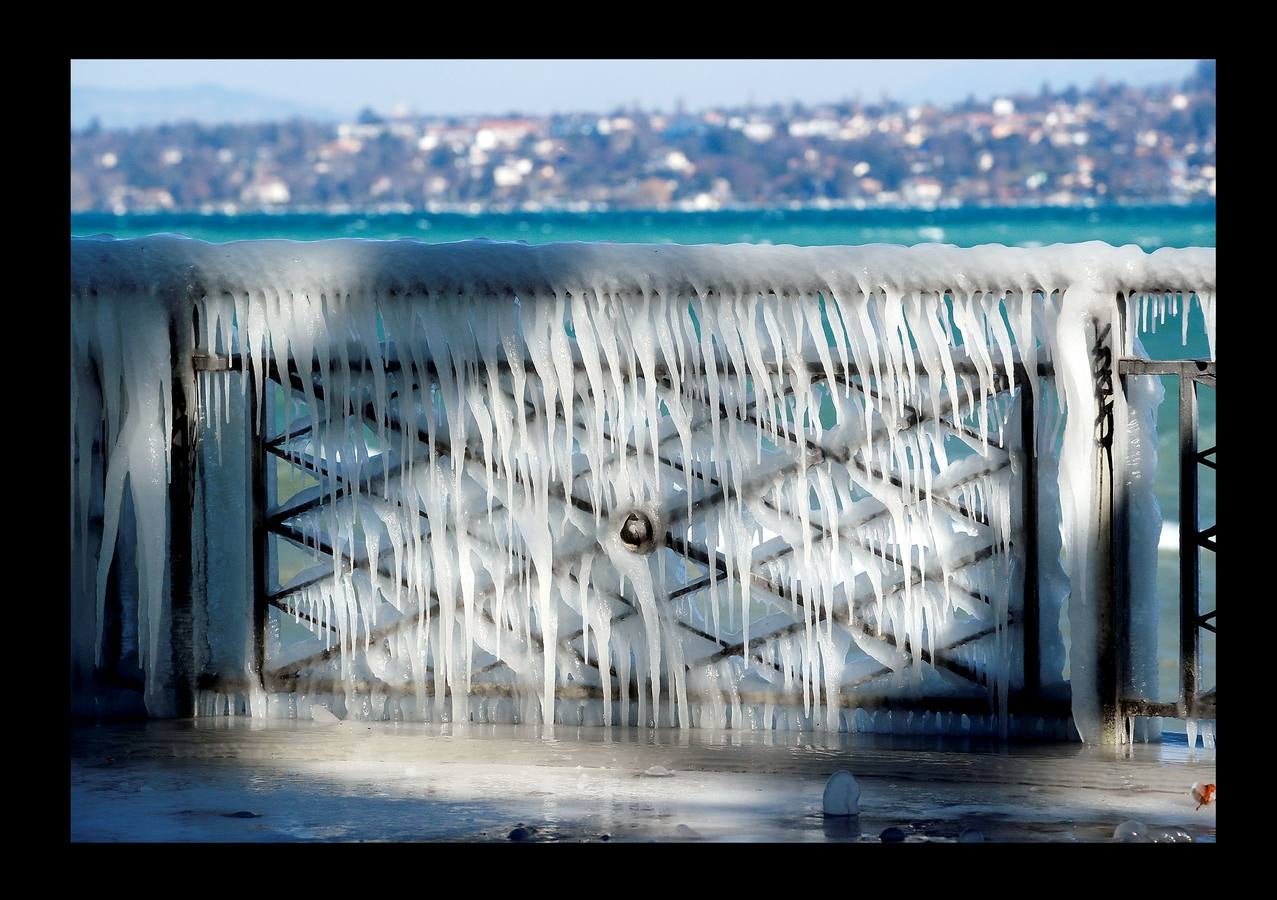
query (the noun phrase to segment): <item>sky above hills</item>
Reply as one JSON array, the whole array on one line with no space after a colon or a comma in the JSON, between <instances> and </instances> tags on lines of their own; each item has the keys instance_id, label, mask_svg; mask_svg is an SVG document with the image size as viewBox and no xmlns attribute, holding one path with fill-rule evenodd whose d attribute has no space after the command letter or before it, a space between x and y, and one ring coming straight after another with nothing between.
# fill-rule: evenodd
<instances>
[{"instance_id":1,"label":"sky above hills","mask_svg":"<svg viewBox=\"0 0 1277 900\"><path fill-rule=\"evenodd\" d=\"M623 105L672 111L680 102L691 111L708 107L797 101L813 103L853 98L872 100L885 96L906 102L953 103L974 94L979 99L1036 90L1042 85L1088 87L1098 79L1140 85L1181 80L1192 71L1194 60L1005 60L500 60L74 60L71 65L71 127L80 129L96 116L104 127L129 127L183 119L211 122L261 121L299 116L321 119L350 118L363 108L434 115L608 111Z\"/></svg>"}]
</instances>

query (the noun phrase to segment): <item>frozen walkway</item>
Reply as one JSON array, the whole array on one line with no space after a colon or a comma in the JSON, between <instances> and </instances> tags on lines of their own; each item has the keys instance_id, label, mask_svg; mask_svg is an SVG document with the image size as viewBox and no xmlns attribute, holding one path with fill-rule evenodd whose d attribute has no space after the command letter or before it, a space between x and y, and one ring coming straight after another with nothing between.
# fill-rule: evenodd
<instances>
[{"instance_id":1,"label":"frozen walkway","mask_svg":"<svg viewBox=\"0 0 1277 900\"><path fill-rule=\"evenodd\" d=\"M660 840L773 841L873 840L893 825L911 840L952 840L971 827L992 841L1107 840L1119 822L1134 818L1153 828L1181 828L1195 839L1215 840L1216 806L1196 811L1188 793L1193 782L1215 782L1215 753L1190 755L1185 744L1137 745L1132 753L1071 745L996 747L930 737L615 730L609 738L602 729L451 726L357 722L269 722L225 719L153 722L73 729L71 763L71 839L88 841L507 840L519 825L531 840L611 841ZM819 814L826 777L845 767L861 780L861 815L857 821L826 820Z\"/></svg>"}]
</instances>

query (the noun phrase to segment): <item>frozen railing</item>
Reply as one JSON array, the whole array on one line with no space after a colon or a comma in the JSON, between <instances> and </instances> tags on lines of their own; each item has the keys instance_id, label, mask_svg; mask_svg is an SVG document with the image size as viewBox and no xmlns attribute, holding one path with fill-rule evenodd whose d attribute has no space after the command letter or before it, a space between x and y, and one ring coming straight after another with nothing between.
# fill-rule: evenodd
<instances>
[{"instance_id":1,"label":"frozen railing","mask_svg":"<svg viewBox=\"0 0 1277 900\"><path fill-rule=\"evenodd\" d=\"M342 241L209 243L165 237L72 240L72 670L83 700L101 705L110 674L136 664L150 714L310 715L320 705L341 716L733 727L1068 733L1069 715L1086 740L1118 740L1123 683L1156 678L1154 648L1135 639L1118 667L1118 633L1157 631L1153 596L1132 590L1157 543L1151 392L1123 393L1114 360L1137 355L1133 315L1150 296L1198 299L1214 356L1214 249L1157 250L1090 244L1041 248L680 246ZM1059 618L1067 599L1071 646L1068 684Z\"/></svg>"}]
</instances>

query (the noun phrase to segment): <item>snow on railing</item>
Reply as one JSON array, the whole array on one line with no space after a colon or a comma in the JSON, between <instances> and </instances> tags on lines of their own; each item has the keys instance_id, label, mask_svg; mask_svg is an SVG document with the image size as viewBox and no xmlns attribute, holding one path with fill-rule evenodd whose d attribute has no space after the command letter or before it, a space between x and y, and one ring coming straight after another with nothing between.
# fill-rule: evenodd
<instances>
[{"instance_id":1,"label":"snow on railing","mask_svg":"<svg viewBox=\"0 0 1277 900\"><path fill-rule=\"evenodd\" d=\"M200 432L218 448L204 468L221 466L222 426L264 428L272 378L306 404L302 421L285 422L275 446L317 475L318 487L271 513L276 533L322 551L328 568L272 592L271 601L314 627L316 646L266 673L250 651L240 657L251 712L273 714L282 683L347 715L471 718L514 720L590 721L775 728L798 720L829 728L883 727L867 707L965 709L973 685L989 684L991 727L1005 733L1015 691L1061 680L1065 649L1054 623L1070 590L1072 715L1085 740L1111 736L1100 659L1110 561L1104 517L1117 483L1151 491L1148 451L1130 460L1112 424L1151 429L1151 399L1128 412L1112 359L1136 351L1134 321L1146 304L1198 299L1215 356L1215 250L1115 248L1097 243L1039 248L686 246L358 241L209 243L162 235L138 240L72 239L73 670L89 674L101 657L108 582L122 521L132 520L138 643L151 713L181 712L166 685L186 673L167 631L190 627L167 585L227 579L240 594L262 593L250 568L204 572L169 540L175 489L210 533L248 496L218 497L215 481L169 484ZM1033 466L1032 540L1025 540L1024 467ZM244 371L235 398L219 368ZM1043 641L1008 639L1027 622ZM927 728L962 728L951 712ZM1062 548L1068 572L1053 573Z\"/></svg>"}]
</instances>

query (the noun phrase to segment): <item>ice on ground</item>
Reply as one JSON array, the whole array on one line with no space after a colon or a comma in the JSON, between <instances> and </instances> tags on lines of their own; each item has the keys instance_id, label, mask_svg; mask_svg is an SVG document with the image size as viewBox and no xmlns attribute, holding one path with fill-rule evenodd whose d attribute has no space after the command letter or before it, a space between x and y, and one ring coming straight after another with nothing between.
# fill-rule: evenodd
<instances>
[{"instance_id":1,"label":"ice on ground","mask_svg":"<svg viewBox=\"0 0 1277 900\"><path fill-rule=\"evenodd\" d=\"M990 841L1110 841L1118 823L1134 819L1153 829L1179 829L1197 840L1214 839L1215 807L1196 810L1183 785L1216 780L1214 763L1190 758L1182 745L1137 745L1128 757L1078 745L988 746L949 739L854 735L657 731L368 723L354 730L328 728L306 721L275 722L229 719L214 723L167 722L75 729L71 737L71 833L74 840L136 841L461 840L507 841L515 827L537 828L534 840L685 840L675 832L681 823L708 841L877 841L883 829L898 827L909 840L956 841L966 829L978 829ZM830 772L853 764L862 792L859 817L824 817L821 797ZM678 778L635 778L657 760L678 770ZM227 817L238 811L252 811L258 818Z\"/></svg>"},{"instance_id":2,"label":"ice on ground","mask_svg":"<svg viewBox=\"0 0 1277 900\"><path fill-rule=\"evenodd\" d=\"M1143 823L1135 820L1126 820L1115 827L1113 834L1113 840L1121 842L1143 843L1149 841L1148 829Z\"/></svg>"}]
</instances>

